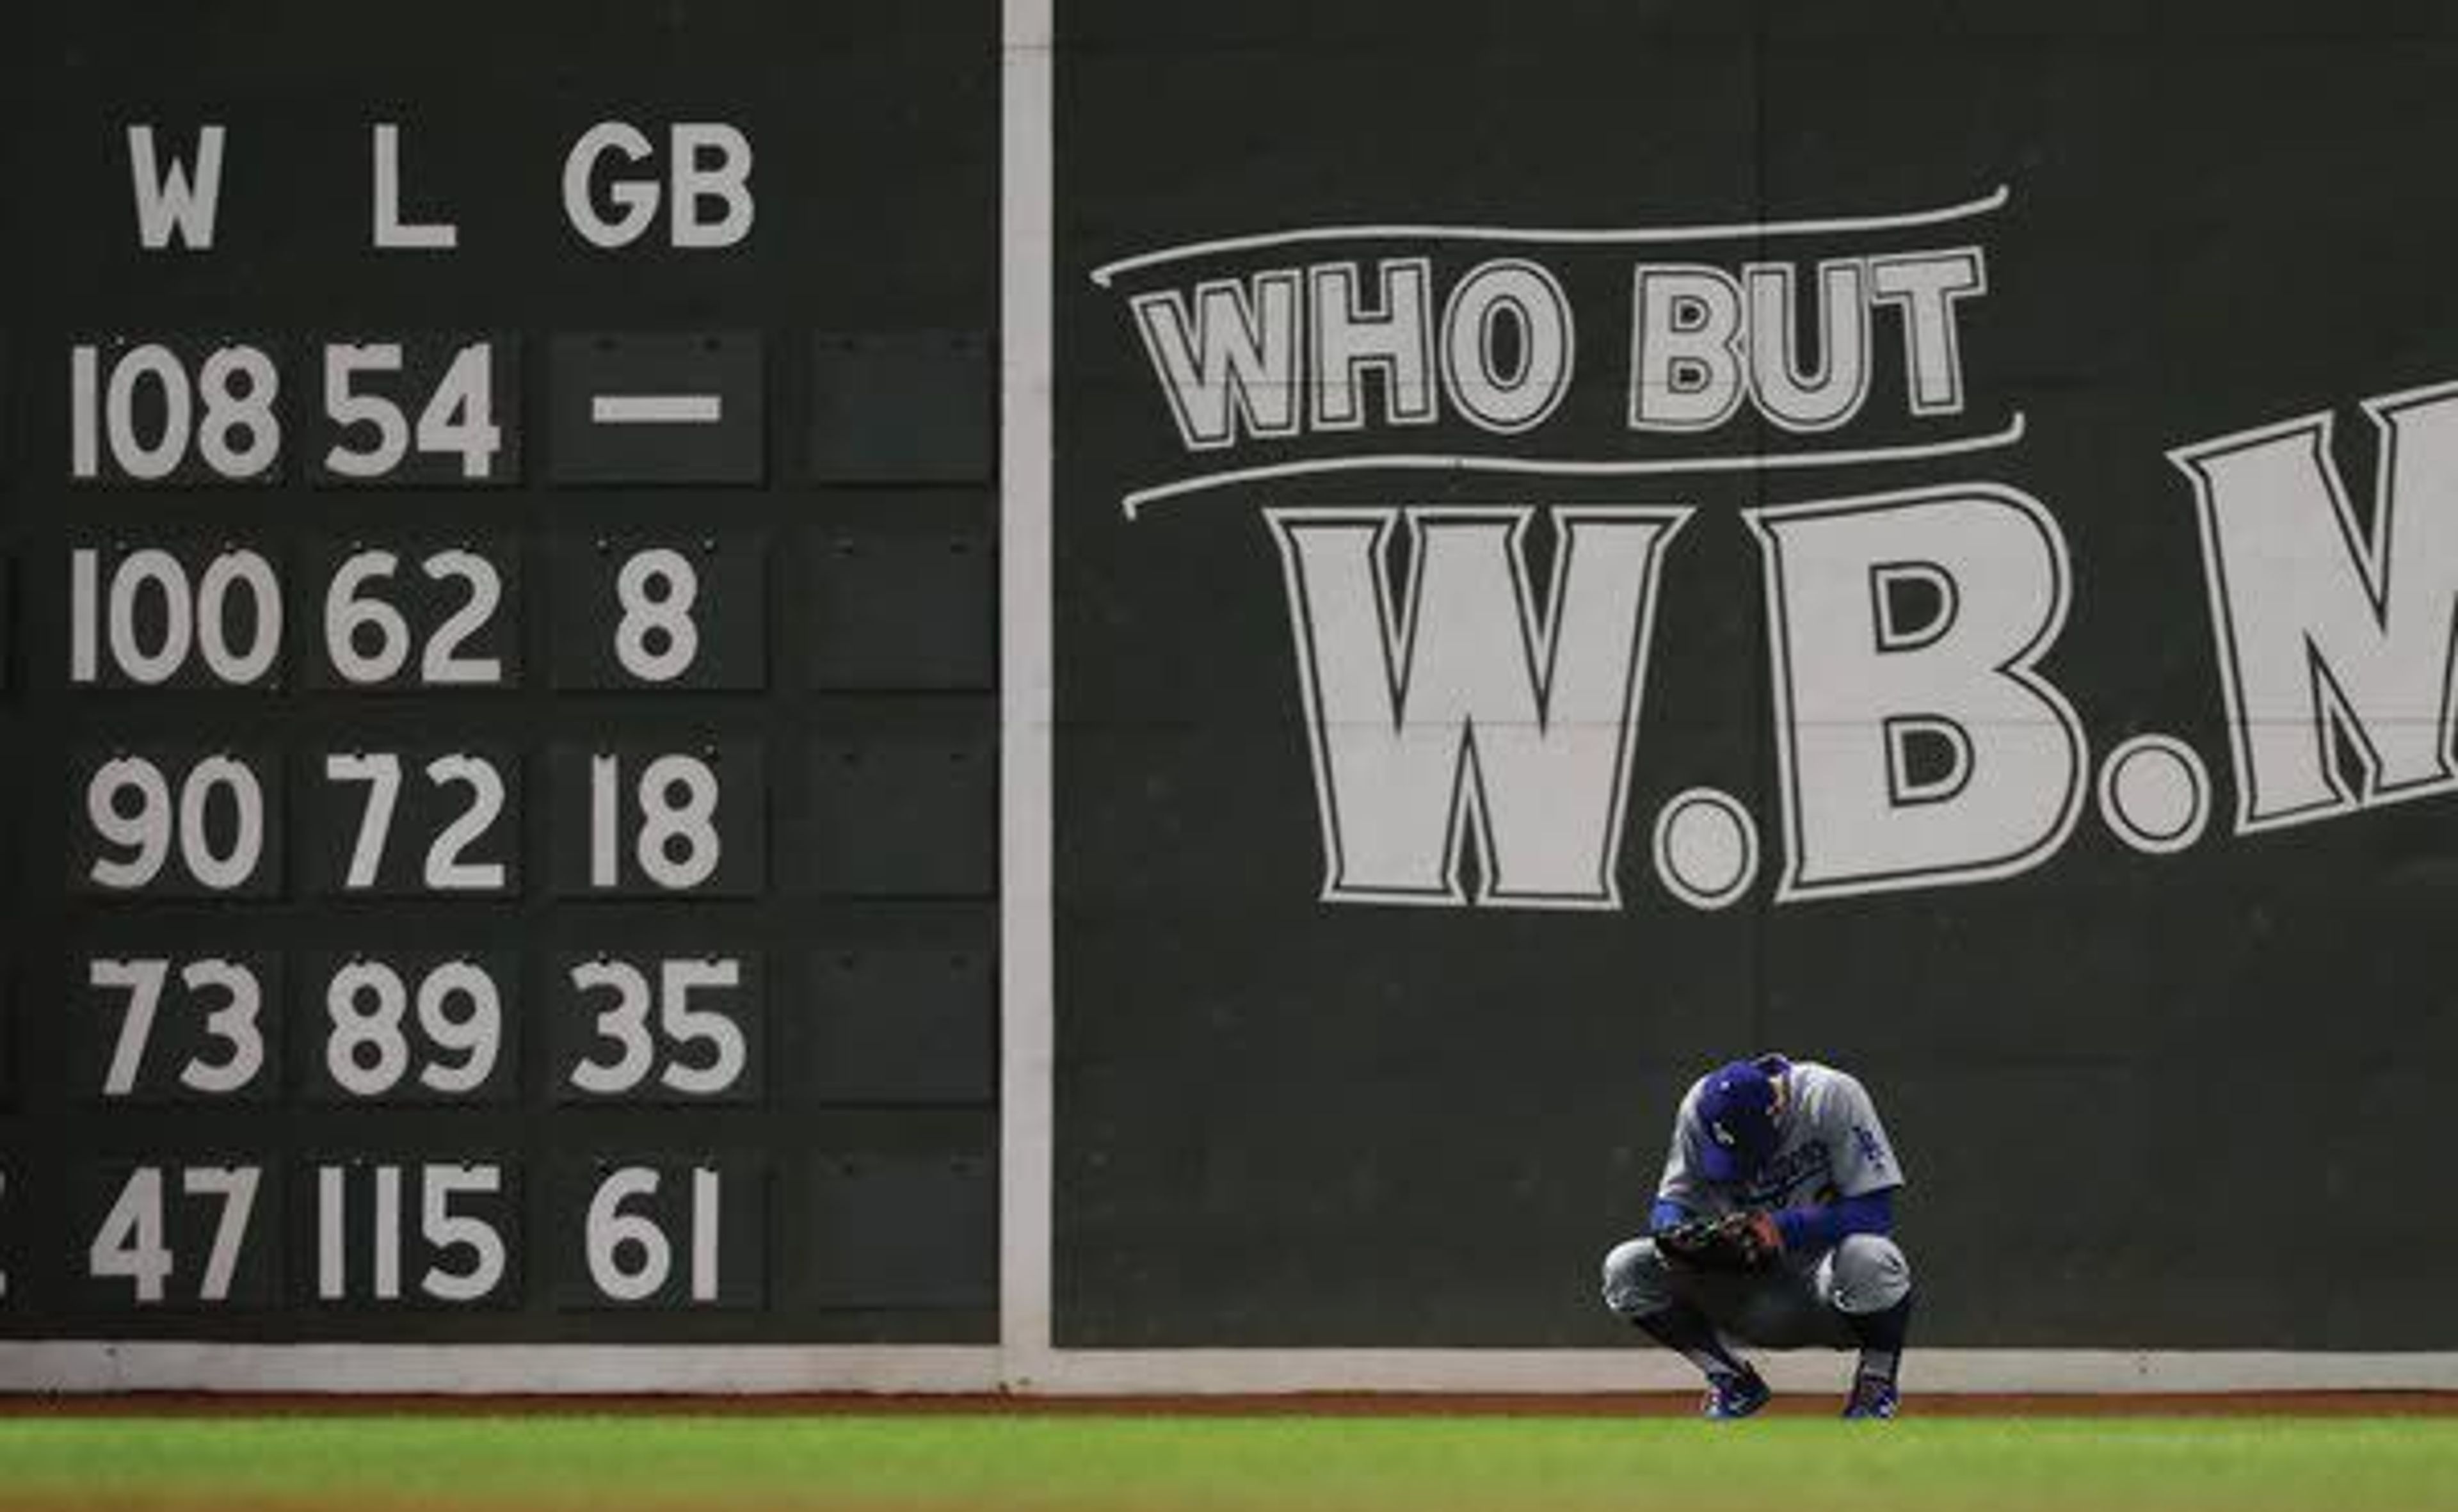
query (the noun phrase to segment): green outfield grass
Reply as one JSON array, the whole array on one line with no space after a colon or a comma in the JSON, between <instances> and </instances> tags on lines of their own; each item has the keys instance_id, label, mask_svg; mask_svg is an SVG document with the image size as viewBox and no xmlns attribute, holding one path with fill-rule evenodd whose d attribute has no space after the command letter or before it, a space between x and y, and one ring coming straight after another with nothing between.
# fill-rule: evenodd
<instances>
[{"instance_id":1,"label":"green outfield grass","mask_svg":"<svg viewBox=\"0 0 2458 1512\"><path fill-rule=\"evenodd\" d=\"M1930 1419L1882 1425L1789 1419L1729 1425L1588 1418L649 1417L0 1419L0 1507L509 1507L549 1509L840 1507L1124 1512L1129 1509L1419 1512L1614 1509L2040 1512L2158 1507L2234 1512L2458 1508L2458 1419Z\"/></svg>"}]
</instances>

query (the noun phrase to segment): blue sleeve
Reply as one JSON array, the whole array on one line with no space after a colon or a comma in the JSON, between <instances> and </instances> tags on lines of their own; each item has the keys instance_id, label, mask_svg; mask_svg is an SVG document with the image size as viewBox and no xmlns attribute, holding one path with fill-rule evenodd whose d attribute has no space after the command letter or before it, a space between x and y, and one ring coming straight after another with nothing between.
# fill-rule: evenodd
<instances>
[{"instance_id":1,"label":"blue sleeve","mask_svg":"<svg viewBox=\"0 0 2458 1512\"><path fill-rule=\"evenodd\" d=\"M1692 1215L1684 1206L1671 1199L1658 1198L1651 1211L1650 1232L1660 1232L1688 1220Z\"/></svg>"},{"instance_id":2,"label":"blue sleeve","mask_svg":"<svg viewBox=\"0 0 2458 1512\"><path fill-rule=\"evenodd\" d=\"M1826 1250L1854 1233L1886 1234L1892 1229L1892 1187L1820 1206L1788 1209L1774 1214L1787 1250L1812 1252Z\"/></svg>"}]
</instances>

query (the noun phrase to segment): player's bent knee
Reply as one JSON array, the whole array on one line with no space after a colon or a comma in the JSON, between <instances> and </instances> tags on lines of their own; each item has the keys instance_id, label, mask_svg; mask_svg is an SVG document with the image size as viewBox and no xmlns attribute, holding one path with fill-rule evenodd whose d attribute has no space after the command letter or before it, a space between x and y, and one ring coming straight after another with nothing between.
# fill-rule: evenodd
<instances>
[{"instance_id":1,"label":"player's bent knee","mask_svg":"<svg viewBox=\"0 0 2458 1512\"><path fill-rule=\"evenodd\" d=\"M1603 1297L1608 1308L1623 1317L1639 1317L1666 1309L1675 1301L1668 1283L1668 1273L1652 1240L1639 1237L1617 1245L1606 1257L1603 1268Z\"/></svg>"},{"instance_id":2,"label":"player's bent knee","mask_svg":"<svg viewBox=\"0 0 2458 1512\"><path fill-rule=\"evenodd\" d=\"M1883 1313L1908 1298L1912 1289L1912 1274L1906 1255L1892 1238L1875 1234L1847 1235L1838 1246L1832 1258L1832 1298L1835 1308L1851 1315Z\"/></svg>"}]
</instances>

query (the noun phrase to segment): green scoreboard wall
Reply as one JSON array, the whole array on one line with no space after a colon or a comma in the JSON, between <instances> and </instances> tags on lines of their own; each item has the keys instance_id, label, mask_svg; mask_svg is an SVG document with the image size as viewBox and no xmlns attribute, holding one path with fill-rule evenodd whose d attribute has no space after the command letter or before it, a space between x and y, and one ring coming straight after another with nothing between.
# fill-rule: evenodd
<instances>
[{"instance_id":1,"label":"green scoreboard wall","mask_svg":"<svg viewBox=\"0 0 2458 1512\"><path fill-rule=\"evenodd\" d=\"M1763 1049L1840 1063L1869 1085L1911 1180L1899 1207L1937 1384L2458 1385L2443 1206L2419 1197L2458 1021L2439 1005L2457 813L2458 286L2444 270L2455 31L2443 5L1629 3L931 0L895 6L532 3L398 8L19 6L0 30L0 1384L1145 1389L1660 1386L1681 1376L1600 1307L1597 1262L1644 1223L1677 1096L1713 1064ZM2338 1233L2381 1236L2363 1287L2315 1295Z\"/></svg>"},{"instance_id":2,"label":"green scoreboard wall","mask_svg":"<svg viewBox=\"0 0 2458 1512\"><path fill-rule=\"evenodd\" d=\"M7 172L7 689L0 694L10 998L0 1142L0 1336L93 1339L978 1343L995 1336L996 10L984 4L911 8L424 6L364 22L312 7L247 14L113 5L12 11L0 62Z\"/></svg>"}]
</instances>

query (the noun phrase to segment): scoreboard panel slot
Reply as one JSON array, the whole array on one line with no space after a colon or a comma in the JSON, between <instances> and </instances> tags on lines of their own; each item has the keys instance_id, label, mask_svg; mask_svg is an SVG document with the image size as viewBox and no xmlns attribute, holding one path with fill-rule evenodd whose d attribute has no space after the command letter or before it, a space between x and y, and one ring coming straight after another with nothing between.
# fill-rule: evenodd
<instances>
[{"instance_id":1,"label":"scoreboard panel slot","mask_svg":"<svg viewBox=\"0 0 2458 1512\"><path fill-rule=\"evenodd\" d=\"M989 1104L996 1094L994 958L989 950L958 938L943 943L843 944L812 955L808 1007L816 1031L810 1086L819 1101L844 1105Z\"/></svg>"},{"instance_id":2,"label":"scoreboard panel slot","mask_svg":"<svg viewBox=\"0 0 2458 1512\"><path fill-rule=\"evenodd\" d=\"M810 863L820 892L866 897L982 897L995 886L996 821L996 743L986 736L897 732L869 736L832 735L815 743L811 773L815 792Z\"/></svg>"},{"instance_id":3,"label":"scoreboard panel slot","mask_svg":"<svg viewBox=\"0 0 2458 1512\"><path fill-rule=\"evenodd\" d=\"M987 692L996 685L996 562L991 535L979 528L917 528L910 527L846 526L813 533L810 585L815 621L808 635L812 682L822 689L855 691Z\"/></svg>"},{"instance_id":4,"label":"scoreboard panel slot","mask_svg":"<svg viewBox=\"0 0 2458 1512\"><path fill-rule=\"evenodd\" d=\"M820 1160L812 1177L812 1294L821 1307L861 1310L900 1308L958 1310L989 1306L995 1297L996 1240L996 1189L991 1166L979 1156L850 1153Z\"/></svg>"},{"instance_id":5,"label":"scoreboard panel slot","mask_svg":"<svg viewBox=\"0 0 2458 1512\"><path fill-rule=\"evenodd\" d=\"M994 427L995 381L990 341L980 331L821 333L813 338L809 445L813 479L828 486L977 485L991 481L995 463Z\"/></svg>"}]
</instances>

